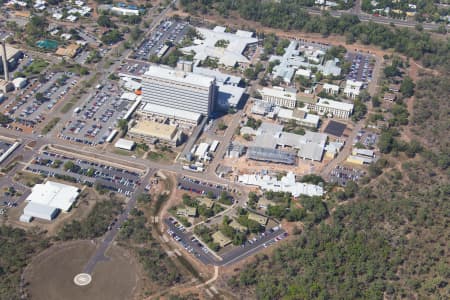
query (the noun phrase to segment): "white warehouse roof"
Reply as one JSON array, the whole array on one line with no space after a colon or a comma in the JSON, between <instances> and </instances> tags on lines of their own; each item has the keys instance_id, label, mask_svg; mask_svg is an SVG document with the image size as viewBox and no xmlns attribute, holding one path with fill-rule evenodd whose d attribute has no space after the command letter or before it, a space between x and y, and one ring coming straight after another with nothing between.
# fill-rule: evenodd
<instances>
[{"instance_id":1,"label":"white warehouse roof","mask_svg":"<svg viewBox=\"0 0 450 300\"><path fill-rule=\"evenodd\" d=\"M50 221L55 218L58 213L59 210L56 208L48 206L43 204L30 202L27 205L24 209L23 214L19 219L23 222L30 222L32 217L33 217Z\"/></svg>"},{"instance_id":2,"label":"white warehouse roof","mask_svg":"<svg viewBox=\"0 0 450 300\"><path fill-rule=\"evenodd\" d=\"M75 201L79 193L78 188L73 186L51 181L48 181L44 184L37 184L32 188L32 192L26 200L32 203L38 204L67 211L70 210L71 206Z\"/></svg>"},{"instance_id":3,"label":"white warehouse roof","mask_svg":"<svg viewBox=\"0 0 450 300\"><path fill-rule=\"evenodd\" d=\"M117 148L124 149L130 151L132 150L135 144L135 142L133 141L121 138L115 143L115 147Z\"/></svg>"}]
</instances>

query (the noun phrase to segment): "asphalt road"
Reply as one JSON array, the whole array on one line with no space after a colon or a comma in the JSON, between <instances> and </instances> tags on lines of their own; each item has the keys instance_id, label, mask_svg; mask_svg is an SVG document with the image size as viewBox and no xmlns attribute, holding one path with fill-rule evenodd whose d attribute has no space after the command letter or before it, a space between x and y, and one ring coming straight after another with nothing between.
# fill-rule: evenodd
<instances>
[{"instance_id":1,"label":"asphalt road","mask_svg":"<svg viewBox=\"0 0 450 300\"><path fill-rule=\"evenodd\" d=\"M142 186L132 194L132 195L125 208L122 213L118 216L117 220L110 230L105 234L103 240L98 248L84 267L83 272L91 275L95 267L98 262L108 260L109 258L105 256L105 253L108 249L116 237L122 225L127 219L130 211L136 206L137 197L143 190ZM143 180L144 183L148 182L150 177L154 175L157 171L156 169L152 169L148 173Z\"/></svg>"}]
</instances>

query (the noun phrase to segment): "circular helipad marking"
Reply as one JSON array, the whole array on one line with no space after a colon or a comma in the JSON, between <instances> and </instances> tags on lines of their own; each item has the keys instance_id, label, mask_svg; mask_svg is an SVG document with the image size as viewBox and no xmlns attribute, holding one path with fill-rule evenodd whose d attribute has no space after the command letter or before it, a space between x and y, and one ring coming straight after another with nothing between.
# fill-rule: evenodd
<instances>
[{"instance_id":1,"label":"circular helipad marking","mask_svg":"<svg viewBox=\"0 0 450 300\"><path fill-rule=\"evenodd\" d=\"M77 274L74 278L74 283L79 286L85 286L89 284L91 282L92 278L90 274L84 273L79 273L81 274Z\"/></svg>"}]
</instances>

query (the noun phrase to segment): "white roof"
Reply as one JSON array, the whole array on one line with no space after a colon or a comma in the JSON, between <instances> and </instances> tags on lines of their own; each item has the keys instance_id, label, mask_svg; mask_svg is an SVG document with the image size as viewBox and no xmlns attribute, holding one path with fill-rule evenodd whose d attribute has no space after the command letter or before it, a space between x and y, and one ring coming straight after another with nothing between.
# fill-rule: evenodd
<instances>
[{"instance_id":1,"label":"white roof","mask_svg":"<svg viewBox=\"0 0 450 300\"><path fill-rule=\"evenodd\" d=\"M58 209L44 204L29 202L24 208L23 215L48 220L50 221L54 217L57 212ZM22 221L22 217L20 217L21 222Z\"/></svg>"},{"instance_id":2,"label":"white roof","mask_svg":"<svg viewBox=\"0 0 450 300\"><path fill-rule=\"evenodd\" d=\"M195 53L194 59L199 60L203 60L208 57L219 58L219 63L228 66L233 66L237 63L249 63L249 60L242 54L247 45L255 43L259 40L257 38L249 37L247 33L240 31L239 34L227 33L223 27L217 27L212 30L204 28L197 28L197 30L203 38L203 40L198 40L196 45L183 48L182 51L186 53L193 50ZM218 40L226 40L230 42L226 48L220 47L216 47L215 45Z\"/></svg>"},{"instance_id":3,"label":"white roof","mask_svg":"<svg viewBox=\"0 0 450 300\"><path fill-rule=\"evenodd\" d=\"M353 111L353 109L354 105L349 103L341 102L328 99L324 98L319 98L317 105L319 105L323 107L327 107L329 108L342 110L347 111Z\"/></svg>"},{"instance_id":4,"label":"white roof","mask_svg":"<svg viewBox=\"0 0 450 300\"><path fill-rule=\"evenodd\" d=\"M135 101L138 96L134 93L129 92L125 92L121 95L121 99L131 101Z\"/></svg>"},{"instance_id":5,"label":"white roof","mask_svg":"<svg viewBox=\"0 0 450 300\"><path fill-rule=\"evenodd\" d=\"M207 143L200 143L197 148L195 152L195 156L197 156L203 158L206 154L210 145Z\"/></svg>"},{"instance_id":6,"label":"white roof","mask_svg":"<svg viewBox=\"0 0 450 300\"><path fill-rule=\"evenodd\" d=\"M73 203L76 199L79 193L77 187L72 186L52 181L48 181L44 184L36 184L33 188L31 193L26 200L35 203L43 205L54 208L60 209L64 211L68 211L71 207Z\"/></svg>"},{"instance_id":7,"label":"white roof","mask_svg":"<svg viewBox=\"0 0 450 300\"><path fill-rule=\"evenodd\" d=\"M115 147L127 150L131 151L135 144L135 142L130 140L120 138L115 144Z\"/></svg>"},{"instance_id":8,"label":"white roof","mask_svg":"<svg viewBox=\"0 0 450 300\"><path fill-rule=\"evenodd\" d=\"M316 196L322 196L324 193L323 189L321 186L305 183L296 182L296 177L294 173L290 172L285 176L280 179L282 180L277 180L277 178L268 175L246 174L238 176L238 181L244 184L249 185L254 185L259 187L264 190L268 190L276 192L280 191L285 192L290 192L295 198L301 195Z\"/></svg>"},{"instance_id":9,"label":"white roof","mask_svg":"<svg viewBox=\"0 0 450 300\"><path fill-rule=\"evenodd\" d=\"M320 120L319 116L307 113L305 113L305 117L302 119L294 116L294 110L291 109L279 108L277 114L279 118L285 119L289 119L298 120L305 123L308 123L316 127L317 127Z\"/></svg>"},{"instance_id":10,"label":"white roof","mask_svg":"<svg viewBox=\"0 0 450 300\"><path fill-rule=\"evenodd\" d=\"M354 148L352 152L353 155L361 155L370 157L374 157L374 151L369 149L366 149Z\"/></svg>"},{"instance_id":11,"label":"white roof","mask_svg":"<svg viewBox=\"0 0 450 300\"><path fill-rule=\"evenodd\" d=\"M185 119L194 121L198 122L199 121L201 117L200 113L191 112L179 109L166 107L164 106L159 105L150 103L147 103L142 109L142 111L146 112L153 113L169 117L172 117L176 119Z\"/></svg>"},{"instance_id":12,"label":"white roof","mask_svg":"<svg viewBox=\"0 0 450 300\"><path fill-rule=\"evenodd\" d=\"M259 92L264 98L264 96L268 96L280 98L293 99L295 100L296 98L296 93L289 91L288 91L281 87L272 87L274 88L263 87L263 89L259 90Z\"/></svg>"},{"instance_id":13,"label":"white roof","mask_svg":"<svg viewBox=\"0 0 450 300\"><path fill-rule=\"evenodd\" d=\"M229 85L238 85L240 82L242 78L237 76L231 75L225 73L219 72L221 71L200 67L194 67L193 69L193 73L206 76L215 77L217 82Z\"/></svg>"},{"instance_id":14,"label":"white roof","mask_svg":"<svg viewBox=\"0 0 450 300\"><path fill-rule=\"evenodd\" d=\"M323 87L325 89L329 89L335 91L339 91L339 86L334 84L325 83Z\"/></svg>"},{"instance_id":15,"label":"white roof","mask_svg":"<svg viewBox=\"0 0 450 300\"><path fill-rule=\"evenodd\" d=\"M149 76L165 79L182 83L186 83L190 85L195 85L202 86L208 88L213 84L215 79L214 77L197 74L182 71L167 67L159 66L152 65L144 75Z\"/></svg>"},{"instance_id":16,"label":"white roof","mask_svg":"<svg viewBox=\"0 0 450 300\"><path fill-rule=\"evenodd\" d=\"M217 87L219 88L218 97L217 102L218 100L219 105L227 107L227 106L232 107L236 107L239 103L244 93L245 89L237 86L229 85L222 85L222 84Z\"/></svg>"},{"instance_id":17,"label":"white roof","mask_svg":"<svg viewBox=\"0 0 450 300\"><path fill-rule=\"evenodd\" d=\"M16 88L19 88L20 87L27 82L27 79L23 77L18 77L14 79L13 80L12 82Z\"/></svg>"}]
</instances>

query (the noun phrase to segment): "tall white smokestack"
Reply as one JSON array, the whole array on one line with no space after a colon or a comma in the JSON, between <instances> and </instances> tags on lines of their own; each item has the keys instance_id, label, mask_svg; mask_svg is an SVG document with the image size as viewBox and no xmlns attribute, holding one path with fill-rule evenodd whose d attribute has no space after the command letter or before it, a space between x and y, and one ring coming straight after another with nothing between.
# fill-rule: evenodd
<instances>
[{"instance_id":1,"label":"tall white smokestack","mask_svg":"<svg viewBox=\"0 0 450 300\"><path fill-rule=\"evenodd\" d=\"M8 61L6 51L6 41L4 40L1 42L2 46L2 57L3 65L4 75L5 81L9 81L10 80L9 76Z\"/></svg>"}]
</instances>

